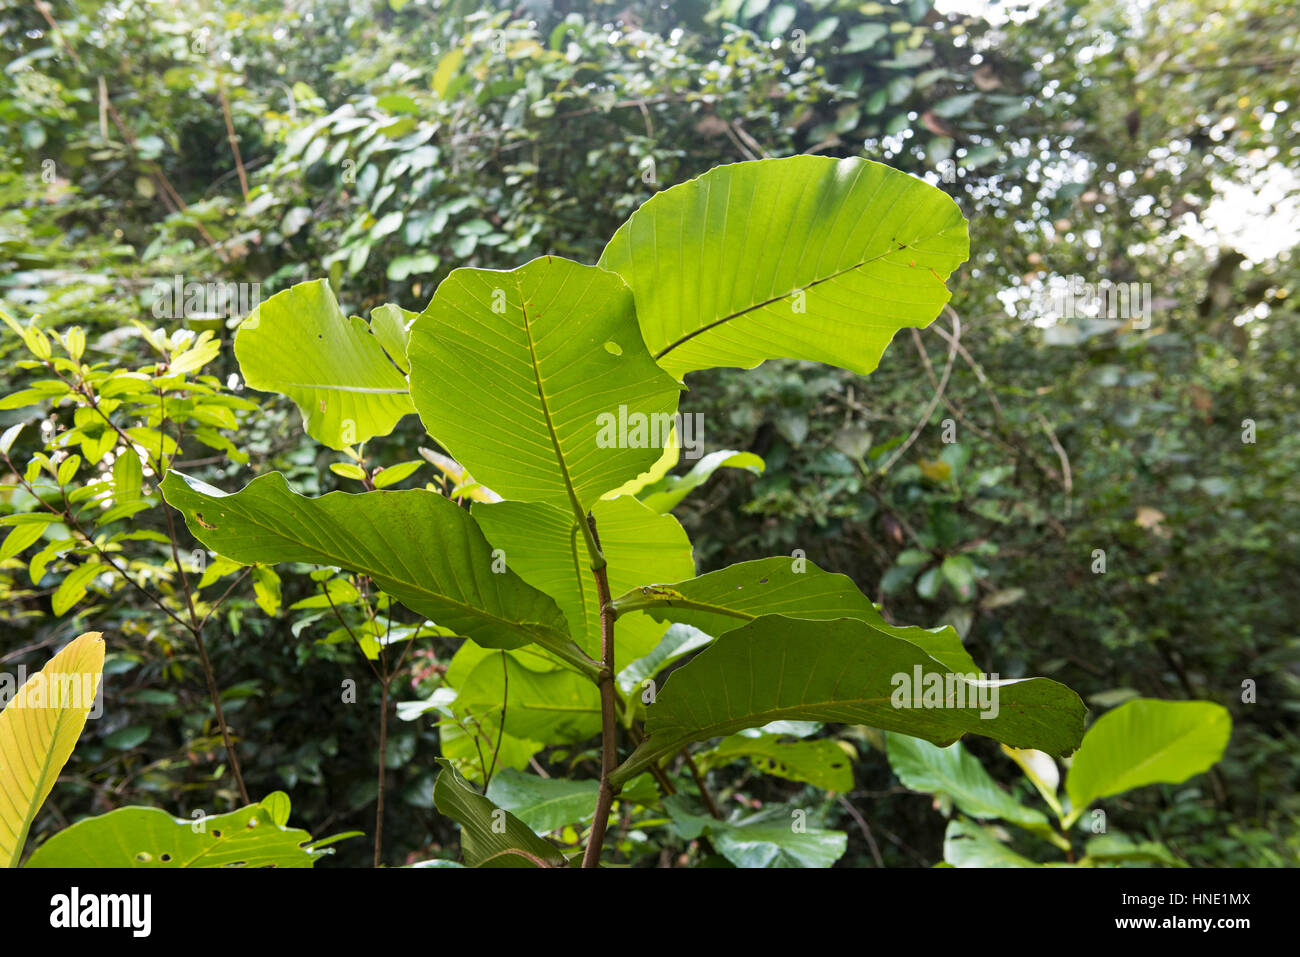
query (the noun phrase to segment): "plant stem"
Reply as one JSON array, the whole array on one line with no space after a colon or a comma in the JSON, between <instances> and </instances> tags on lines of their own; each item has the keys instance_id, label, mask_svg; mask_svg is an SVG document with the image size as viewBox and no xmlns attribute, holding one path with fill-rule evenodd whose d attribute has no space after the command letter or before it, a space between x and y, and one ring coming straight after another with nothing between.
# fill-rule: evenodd
<instances>
[{"instance_id":1,"label":"plant stem","mask_svg":"<svg viewBox=\"0 0 1300 957\"><path fill-rule=\"evenodd\" d=\"M209 693L221 732L226 752L242 799L245 805L252 803L243 779L241 770L221 704L214 671L204 645L201 630L194 630L193 635L199 654Z\"/></svg>"},{"instance_id":2,"label":"plant stem","mask_svg":"<svg viewBox=\"0 0 1300 957\"><path fill-rule=\"evenodd\" d=\"M718 807L708 788L704 777L697 766L687 748L682 748L682 754L697 786L700 795L712 817L717 820L724 819Z\"/></svg>"},{"instance_id":3,"label":"plant stem","mask_svg":"<svg viewBox=\"0 0 1300 957\"><path fill-rule=\"evenodd\" d=\"M216 677L202 640L203 626L198 616L194 600L194 591L180 559L176 523L171 509L165 507L164 512L172 557L184 594L189 620L189 627L199 652L206 679L232 772L245 805L252 803L243 779L238 759L220 701ZM164 392L159 387L159 434L165 436L165 426L167 422ZM161 440L156 475L165 475ZM178 455L183 442L183 429L178 424L176 442ZM132 447L128 441L126 454L131 454ZM97 406L96 411L103 415Z\"/></svg>"},{"instance_id":4,"label":"plant stem","mask_svg":"<svg viewBox=\"0 0 1300 957\"><path fill-rule=\"evenodd\" d=\"M884 863L871 830L865 818L844 795L836 795L837 800L853 820L857 823L867 842L871 853L877 867L884 867Z\"/></svg>"},{"instance_id":5,"label":"plant stem","mask_svg":"<svg viewBox=\"0 0 1300 957\"><path fill-rule=\"evenodd\" d=\"M227 137L230 144L237 171L243 198L246 204L249 198L249 188L247 175L239 147L237 134L234 129L230 106L225 90L223 79L219 69L215 69L214 73L217 81L217 89L227 132Z\"/></svg>"},{"instance_id":6,"label":"plant stem","mask_svg":"<svg viewBox=\"0 0 1300 957\"><path fill-rule=\"evenodd\" d=\"M390 676L386 676L386 680L381 682L381 702L377 798L376 817L376 830L374 848L374 867L378 869L381 865L382 852L387 743L388 709Z\"/></svg>"},{"instance_id":7,"label":"plant stem","mask_svg":"<svg viewBox=\"0 0 1300 957\"><path fill-rule=\"evenodd\" d=\"M507 715L509 687L509 675L507 652L503 649L500 653L502 665L503 686L502 699L502 705L496 741L490 768L484 774L484 791L489 787L499 758L504 734L504 727Z\"/></svg>"},{"instance_id":8,"label":"plant stem","mask_svg":"<svg viewBox=\"0 0 1300 957\"><path fill-rule=\"evenodd\" d=\"M587 522L596 550L592 564L600 607L601 665L598 681L601 703L602 729L601 776L591 832L582 863L583 868L598 867L602 847L615 792L610 776L618 763L616 745L617 720L615 682L614 612L611 601L606 565L600 552L594 516L588 515Z\"/></svg>"}]
</instances>

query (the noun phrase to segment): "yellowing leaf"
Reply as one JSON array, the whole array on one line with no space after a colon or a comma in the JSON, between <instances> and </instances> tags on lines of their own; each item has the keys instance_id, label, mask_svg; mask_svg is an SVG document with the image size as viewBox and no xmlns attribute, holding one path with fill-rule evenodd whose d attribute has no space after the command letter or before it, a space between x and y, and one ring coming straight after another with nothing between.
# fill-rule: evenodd
<instances>
[{"instance_id":1,"label":"yellowing leaf","mask_svg":"<svg viewBox=\"0 0 1300 957\"><path fill-rule=\"evenodd\" d=\"M946 462L934 460L922 459L918 464L924 477L936 482L945 482L951 477L951 466Z\"/></svg>"},{"instance_id":2,"label":"yellowing leaf","mask_svg":"<svg viewBox=\"0 0 1300 957\"><path fill-rule=\"evenodd\" d=\"M104 645L100 632L87 632L72 641L52 658L43 670L27 680L0 714L0 865L16 867L31 824L71 754L92 707L103 670Z\"/></svg>"},{"instance_id":3,"label":"yellowing leaf","mask_svg":"<svg viewBox=\"0 0 1300 957\"><path fill-rule=\"evenodd\" d=\"M464 51L458 48L449 52L439 62L432 80L432 90L441 97L445 97L449 86L459 70L464 60Z\"/></svg>"}]
</instances>

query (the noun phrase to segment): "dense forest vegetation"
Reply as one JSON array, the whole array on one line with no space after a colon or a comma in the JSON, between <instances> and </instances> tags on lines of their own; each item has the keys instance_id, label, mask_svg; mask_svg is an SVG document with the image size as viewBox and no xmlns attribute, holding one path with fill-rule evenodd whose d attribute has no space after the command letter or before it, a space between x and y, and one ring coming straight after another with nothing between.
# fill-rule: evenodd
<instances>
[{"instance_id":1,"label":"dense forest vegetation","mask_svg":"<svg viewBox=\"0 0 1300 957\"><path fill-rule=\"evenodd\" d=\"M927 1L774 0L470 3L463 0L247 0L237 3L39 0L0 9L1 469L0 672L33 674L82 632L103 633L103 698L15 855L86 864L112 836L74 829L124 807L154 807L177 819L247 820L257 804L289 838L266 850L266 862L330 867L486 860L494 808L510 810L508 839L527 863L582 858L602 776L602 701L555 660L473 643L370 570L320 558L255 554L251 531L220 538L202 510L274 471L299 494L433 488L509 556L540 542L541 532L502 524L513 503L499 449L468 471L476 417L497 422L478 373L438 380L429 364L451 346L412 318L457 289L454 269L509 270L545 255L623 272L652 353L641 289L618 265L620 226L668 207L674 187L790 167L793 155L875 161L912 176L881 180L926 211L961 210L970 238L927 317L890 326L880 367L825 358L834 345L647 370L680 392L680 446L624 496L592 506L611 549L629 524L653 576L614 588L680 582L760 559L844 574L868 598L857 613L900 643L917 625L978 671L1072 689L1086 706L1093 751L1123 768L1100 771L1087 740L1055 748L988 733L945 750L870 718L785 720L693 739L621 783L603 843L606 866L977 866L1058 863L1277 867L1300 863L1300 489L1300 325L1296 320L1300 76L1293 5L1282 0L1045 3L967 15ZM640 689L704 663L717 618L659 615L652 598L621 603L637 652L618 661L619 758L632 753L653 703ZM341 363L369 354L399 386L325 432L326 402L291 376L326 319ZM1147 775L1126 749L1162 728L1197 751ZM1135 290L1117 311L1103 293Z\"/></svg>"}]
</instances>

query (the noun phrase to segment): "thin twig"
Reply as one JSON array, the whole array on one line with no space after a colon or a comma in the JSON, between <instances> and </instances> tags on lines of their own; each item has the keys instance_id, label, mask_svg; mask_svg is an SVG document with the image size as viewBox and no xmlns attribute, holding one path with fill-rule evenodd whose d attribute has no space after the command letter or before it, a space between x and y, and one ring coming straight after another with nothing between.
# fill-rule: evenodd
<instances>
[{"instance_id":1,"label":"thin twig","mask_svg":"<svg viewBox=\"0 0 1300 957\"><path fill-rule=\"evenodd\" d=\"M877 845L868 823L858 810L848 801L844 795L836 795L837 800L858 825L866 840L877 867L885 867Z\"/></svg>"},{"instance_id":2,"label":"thin twig","mask_svg":"<svg viewBox=\"0 0 1300 957\"><path fill-rule=\"evenodd\" d=\"M1049 441L1056 452L1062 468L1062 480L1065 499L1065 515L1069 516L1071 509L1072 475L1070 462L1067 454L1050 423L1041 413L1035 410L1034 414L1047 435Z\"/></svg>"},{"instance_id":3,"label":"thin twig","mask_svg":"<svg viewBox=\"0 0 1300 957\"><path fill-rule=\"evenodd\" d=\"M225 90L223 78L219 70L215 70L218 95L222 107L228 140L230 144L239 178L242 193L245 203L249 198L248 179L239 148L238 139L233 124L231 110Z\"/></svg>"},{"instance_id":4,"label":"thin twig","mask_svg":"<svg viewBox=\"0 0 1300 957\"><path fill-rule=\"evenodd\" d=\"M723 816L707 786L705 779L687 748L683 748L681 752L696 784L701 797L712 817L717 820L722 820Z\"/></svg>"},{"instance_id":5,"label":"thin twig","mask_svg":"<svg viewBox=\"0 0 1300 957\"><path fill-rule=\"evenodd\" d=\"M938 388L909 436L902 445L897 448L893 454L879 470L880 474L886 473L911 446L928 423L931 416L942 398L951 374L957 353L957 348L961 327L960 320L953 313L953 330L948 357ZM914 327L911 331L918 350L924 351L924 347L920 340L919 334Z\"/></svg>"}]
</instances>

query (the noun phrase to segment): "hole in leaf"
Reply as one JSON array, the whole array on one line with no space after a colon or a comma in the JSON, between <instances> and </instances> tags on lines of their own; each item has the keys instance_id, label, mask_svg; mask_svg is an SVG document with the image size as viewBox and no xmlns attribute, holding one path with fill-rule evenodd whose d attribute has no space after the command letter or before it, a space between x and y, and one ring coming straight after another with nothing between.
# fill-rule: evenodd
<instances>
[{"instance_id":1,"label":"hole in leaf","mask_svg":"<svg viewBox=\"0 0 1300 957\"><path fill-rule=\"evenodd\" d=\"M606 341L604 344L604 349L609 353L616 356L622 355L622 348L615 341Z\"/></svg>"},{"instance_id":2,"label":"hole in leaf","mask_svg":"<svg viewBox=\"0 0 1300 957\"><path fill-rule=\"evenodd\" d=\"M136 855L136 860L142 862L148 862L152 860L152 855L146 852L142 851Z\"/></svg>"}]
</instances>

